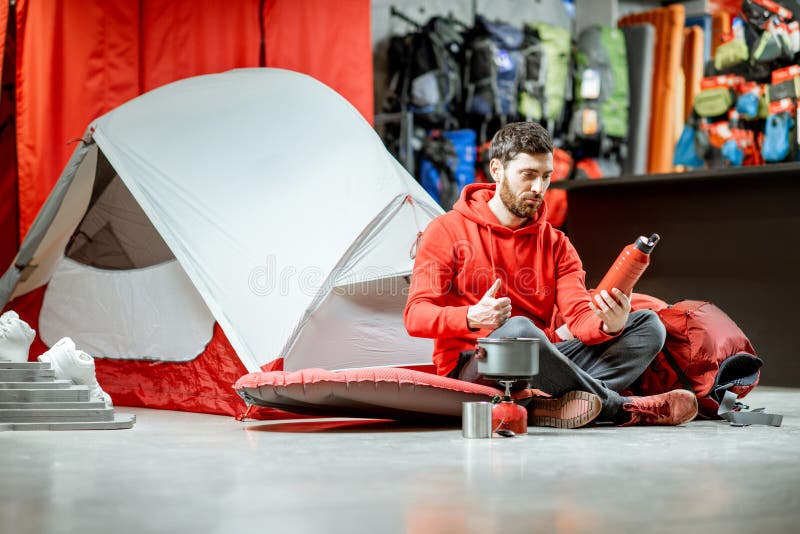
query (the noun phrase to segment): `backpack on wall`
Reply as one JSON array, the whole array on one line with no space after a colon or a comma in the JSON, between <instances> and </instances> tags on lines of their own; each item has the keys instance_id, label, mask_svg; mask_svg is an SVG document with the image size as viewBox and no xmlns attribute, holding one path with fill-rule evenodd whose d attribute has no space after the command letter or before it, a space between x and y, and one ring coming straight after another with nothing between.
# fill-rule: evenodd
<instances>
[{"instance_id":1,"label":"backpack on wall","mask_svg":"<svg viewBox=\"0 0 800 534\"><path fill-rule=\"evenodd\" d=\"M524 27L525 39L522 51L522 68L518 112L525 120L546 121L550 124L556 123L562 116L566 100L570 97L571 89L570 63L571 47L571 34L569 30L541 23L534 23Z\"/></svg>"},{"instance_id":2,"label":"backpack on wall","mask_svg":"<svg viewBox=\"0 0 800 534\"><path fill-rule=\"evenodd\" d=\"M445 209L451 209L458 197L459 190L455 173L458 157L456 149L451 139L438 130L432 130L423 142L419 154L419 180L421 185L431 197Z\"/></svg>"},{"instance_id":3,"label":"backpack on wall","mask_svg":"<svg viewBox=\"0 0 800 534\"><path fill-rule=\"evenodd\" d=\"M523 44L523 31L511 25L499 22L491 22L481 16L477 16L474 31L465 52L465 73L464 77L465 93L465 112L485 117L508 117L516 114L518 91L522 59L520 49Z\"/></svg>"},{"instance_id":4,"label":"backpack on wall","mask_svg":"<svg viewBox=\"0 0 800 534\"><path fill-rule=\"evenodd\" d=\"M593 26L582 31L579 37L575 59L575 76L574 109L569 133L571 142L579 144L584 141L600 142L600 155L606 154L613 146L623 148L628 135L628 122L629 90L627 56L624 34L621 30L604 26Z\"/></svg>"},{"instance_id":5,"label":"backpack on wall","mask_svg":"<svg viewBox=\"0 0 800 534\"><path fill-rule=\"evenodd\" d=\"M389 43L388 66L390 77L387 110L411 111L420 115L432 122L452 124L454 115L458 108L462 90L460 67L460 57L463 45L463 38L456 23L446 18L434 17L417 31L403 36L393 36Z\"/></svg>"}]
</instances>

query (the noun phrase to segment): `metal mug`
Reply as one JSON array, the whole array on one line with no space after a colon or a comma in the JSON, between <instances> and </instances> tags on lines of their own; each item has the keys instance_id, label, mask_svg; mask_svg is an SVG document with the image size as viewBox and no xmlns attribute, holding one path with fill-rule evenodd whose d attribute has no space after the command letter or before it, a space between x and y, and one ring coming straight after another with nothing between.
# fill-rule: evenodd
<instances>
[{"instance_id":1,"label":"metal mug","mask_svg":"<svg viewBox=\"0 0 800 534\"><path fill-rule=\"evenodd\" d=\"M462 402L462 437L471 439L478 438L491 438L492 434L492 412L493 404L490 402Z\"/></svg>"}]
</instances>

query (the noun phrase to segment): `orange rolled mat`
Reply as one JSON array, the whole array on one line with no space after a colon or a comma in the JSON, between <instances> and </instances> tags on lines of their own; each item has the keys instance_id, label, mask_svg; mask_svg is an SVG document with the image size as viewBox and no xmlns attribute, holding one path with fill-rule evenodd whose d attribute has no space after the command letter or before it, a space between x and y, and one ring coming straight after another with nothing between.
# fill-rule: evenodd
<instances>
[{"instance_id":1,"label":"orange rolled mat","mask_svg":"<svg viewBox=\"0 0 800 534\"><path fill-rule=\"evenodd\" d=\"M685 79L683 122L687 120L691 112L695 95L700 91L700 82L703 76L704 66L704 33L701 27L695 26L684 28L683 68Z\"/></svg>"},{"instance_id":2,"label":"orange rolled mat","mask_svg":"<svg viewBox=\"0 0 800 534\"><path fill-rule=\"evenodd\" d=\"M683 5L672 5L667 7L628 15L619 20L620 27L636 24L647 23L653 24L656 29L656 48L651 99L650 142L648 153L648 173L671 173L675 141L678 96L677 91L683 91L684 87L679 85L679 77L683 54L683 32L685 21L685 10Z\"/></svg>"}]
</instances>

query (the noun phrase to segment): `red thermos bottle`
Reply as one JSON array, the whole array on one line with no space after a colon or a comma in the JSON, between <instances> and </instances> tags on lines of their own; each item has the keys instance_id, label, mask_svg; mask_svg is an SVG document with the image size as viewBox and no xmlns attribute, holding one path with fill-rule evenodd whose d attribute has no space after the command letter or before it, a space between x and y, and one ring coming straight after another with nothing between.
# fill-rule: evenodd
<instances>
[{"instance_id":1,"label":"red thermos bottle","mask_svg":"<svg viewBox=\"0 0 800 534\"><path fill-rule=\"evenodd\" d=\"M599 294L603 289L611 293L612 288L617 287L629 297L634 286L649 264L651 252L660 239L659 234L652 234L649 238L641 236L633 243L625 247L597 287L591 291L592 296Z\"/></svg>"}]
</instances>

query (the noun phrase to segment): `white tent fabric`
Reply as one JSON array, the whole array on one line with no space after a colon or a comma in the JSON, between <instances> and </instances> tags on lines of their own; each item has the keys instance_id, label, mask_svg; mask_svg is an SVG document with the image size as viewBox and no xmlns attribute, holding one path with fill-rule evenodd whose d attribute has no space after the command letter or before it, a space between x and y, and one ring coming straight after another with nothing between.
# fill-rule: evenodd
<instances>
[{"instance_id":1,"label":"white tent fabric","mask_svg":"<svg viewBox=\"0 0 800 534\"><path fill-rule=\"evenodd\" d=\"M307 76L277 69L244 69L179 81L142 95L96 120L91 126L92 138L176 258L179 265L213 317L220 324L247 369L253 371L276 357L284 357L287 371L310 365L332 369L361 366L430 364L431 341L410 338L402 328L403 283L394 296L377 291L374 302L368 292L375 280L404 280L414 265L409 253L419 233L441 210L386 150L376 133L354 108L331 89ZM48 282L53 273L93 272L73 265L63 269L65 245L85 212L90 197L96 149L92 147L78 166L50 228L27 264L37 268L16 286L15 297ZM81 284L55 284L64 296L50 295L57 287L48 287L45 301L66 303ZM355 296L335 291L336 287L366 287ZM49 340L74 326L64 322L48 334ZM82 308L81 321L95 321L88 306ZM144 357L162 357L151 344ZM102 349L123 353L124 346ZM29 255L32 244L21 248Z\"/></svg>"},{"instance_id":2,"label":"white tent fabric","mask_svg":"<svg viewBox=\"0 0 800 534\"><path fill-rule=\"evenodd\" d=\"M90 267L64 257L53 274L45 294L39 319L41 341L52 347L61 337L70 337L80 349L92 355L120 359L149 359L175 361L189 361L201 353L213 335L214 318L176 260L145 268L125 270L107 270Z\"/></svg>"}]
</instances>

